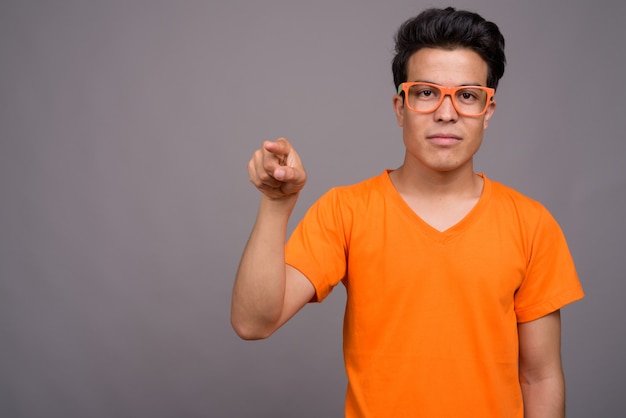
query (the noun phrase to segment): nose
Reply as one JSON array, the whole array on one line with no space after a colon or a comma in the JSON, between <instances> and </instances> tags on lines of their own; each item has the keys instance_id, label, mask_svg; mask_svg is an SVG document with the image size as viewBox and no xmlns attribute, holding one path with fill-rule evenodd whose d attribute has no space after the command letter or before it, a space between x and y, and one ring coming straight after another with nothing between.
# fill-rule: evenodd
<instances>
[{"instance_id":1,"label":"nose","mask_svg":"<svg viewBox=\"0 0 626 418\"><path fill-rule=\"evenodd\" d=\"M442 102L439 106L435 111L434 115L436 120L439 121L449 122L450 121L456 121L459 116L452 102L452 97L449 95L444 95Z\"/></svg>"}]
</instances>

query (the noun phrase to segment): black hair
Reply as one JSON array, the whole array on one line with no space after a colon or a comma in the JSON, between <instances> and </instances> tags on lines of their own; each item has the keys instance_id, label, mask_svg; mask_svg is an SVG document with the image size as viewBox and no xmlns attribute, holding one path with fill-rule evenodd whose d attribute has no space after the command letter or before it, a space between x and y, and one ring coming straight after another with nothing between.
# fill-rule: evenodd
<instances>
[{"instance_id":1,"label":"black hair","mask_svg":"<svg viewBox=\"0 0 626 418\"><path fill-rule=\"evenodd\" d=\"M410 57L421 48L438 48L451 50L459 48L469 49L477 53L488 65L487 86L495 89L504 72L506 61L504 50L504 38L496 24L488 21L476 13L458 10L450 7L443 9L431 8L408 20L399 27L395 37L395 56L392 63L394 83L397 89L399 85L407 80L407 66Z\"/></svg>"}]
</instances>

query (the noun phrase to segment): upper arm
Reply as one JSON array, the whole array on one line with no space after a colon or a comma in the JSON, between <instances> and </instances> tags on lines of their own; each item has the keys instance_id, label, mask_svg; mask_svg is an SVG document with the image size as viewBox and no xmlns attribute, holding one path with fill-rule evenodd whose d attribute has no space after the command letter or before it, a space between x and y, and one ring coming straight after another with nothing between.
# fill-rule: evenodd
<instances>
[{"instance_id":1,"label":"upper arm","mask_svg":"<svg viewBox=\"0 0 626 418\"><path fill-rule=\"evenodd\" d=\"M278 322L277 322L275 330L279 328L298 312L304 306L311 301L315 294L315 289L312 283L300 271L289 265L285 265L286 271L285 291L282 311Z\"/></svg>"},{"instance_id":2,"label":"upper arm","mask_svg":"<svg viewBox=\"0 0 626 418\"><path fill-rule=\"evenodd\" d=\"M521 382L530 384L544 379L554 377L562 377L561 355L560 351L561 331L560 309L547 315L535 320L518 324L519 346L519 356L520 378Z\"/></svg>"}]
</instances>

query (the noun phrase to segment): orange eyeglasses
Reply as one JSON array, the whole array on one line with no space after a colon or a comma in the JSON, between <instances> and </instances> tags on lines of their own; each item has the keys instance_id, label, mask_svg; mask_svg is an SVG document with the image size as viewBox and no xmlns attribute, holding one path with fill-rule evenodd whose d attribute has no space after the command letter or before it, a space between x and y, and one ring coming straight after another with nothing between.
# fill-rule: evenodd
<instances>
[{"instance_id":1,"label":"orange eyeglasses","mask_svg":"<svg viewBox=\"0 0 626 418\"><path fill-rule=\"evenodd\" d=\"M446 96L450 96L453 105L455 109L460 115L469 116L482 116L487 110L488 106L493 100L495 89L481 86L467 86L447 87L425 82L404 82L399 85L398 90L400 96L404 91L405 102L410 110L419 113L425 114L434 112L441 104Z\"/></svg>"}]
</instances>

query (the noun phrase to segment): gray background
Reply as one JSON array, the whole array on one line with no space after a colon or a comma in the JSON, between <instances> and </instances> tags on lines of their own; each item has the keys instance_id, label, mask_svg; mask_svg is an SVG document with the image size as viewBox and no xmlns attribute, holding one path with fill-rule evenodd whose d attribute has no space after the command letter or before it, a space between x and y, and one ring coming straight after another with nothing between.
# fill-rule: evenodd
<instances>
[{"instance_id":1,"label":"gray background","mask_svg":"<svg viewBox=\"0 0 626 418\"><path fill-rule=\"evenodd\" d=\"M294 215L294 223L314 200L332 186L352 183L400 165L404 149L391 107L393 87L390 69L394 32L400 23L430 5L446 6L449 2L327 0L307 1L3 1L0 11L0 417L313 417L342 415L345 387L341 348L341 324L345 290L338 288L323 305L310 305L268 341L246 342L237 339L229 324L230 293L237 264L255 216L259 196L247 180L246 161L263 140L286 135L300 151L310 178ZM478 170L543 202L559 221L569 241L587 297L563 310L563 355L567 380L569 417L618 417L623 411L626 341L624 291L626 173L624 33L625 3L614 1L537 1L467 0L455 3L498 23L507 40L508 67L497 94L498 107L477 160Z\"/></svg>"}]
</instances>

